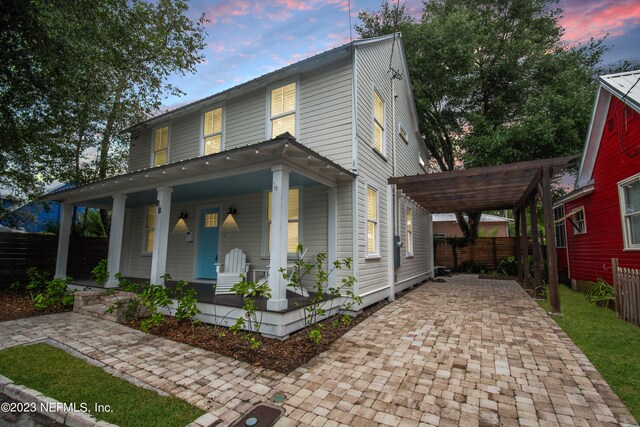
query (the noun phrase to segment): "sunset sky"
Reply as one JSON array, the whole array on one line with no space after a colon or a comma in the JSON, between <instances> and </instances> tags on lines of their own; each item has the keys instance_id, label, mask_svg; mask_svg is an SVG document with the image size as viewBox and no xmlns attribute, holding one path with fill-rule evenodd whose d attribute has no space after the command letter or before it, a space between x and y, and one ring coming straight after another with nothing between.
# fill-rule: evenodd
<instances>
[{"instance_id":1,"label":"sunset sky","mask_svg":"<svg viewBox=\"0 0 640 427\"><path fill-rule=\"evenodd\" d=\"M168 97L163 104L167 110L213 94L289 64L350 41L348 0L275 0L268 2L257 0L192 0L190 4L190 16L195 19L204 11L211 22L207 25L208 39L204 53L206 61L198 66L196 75L174 76L171 81L187 93L184 97ZM608 33L607 43L611 48L602 62L608 63L628 58L640 59L640 2L636 0L561 0L559 4L565 11L561 22L565 29L565 41L572 43L603 37ZM382 0L351 0L351 25L357 23L357 14L361 9L377 10ZM414 16L419 17L422 9L422 0L407 0L407 10Z\"/></svg>"}]
</instances>

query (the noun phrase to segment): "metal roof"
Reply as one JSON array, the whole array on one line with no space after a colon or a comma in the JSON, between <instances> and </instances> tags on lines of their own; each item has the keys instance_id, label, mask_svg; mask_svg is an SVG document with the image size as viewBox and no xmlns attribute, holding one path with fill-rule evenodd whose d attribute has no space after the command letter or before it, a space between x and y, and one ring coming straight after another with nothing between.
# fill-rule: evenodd
<instances>
[{"instance_id":1,"label":"metal roof","mask_svg":"<svg viewBox=\"0 0 640 427\"><path fill-rule=\"evenodd\" d=\"M628 72L600 76L599 79L602 85L624 102L632 106L636 111L640 112L640 70L637 70Z\"/></svg>"},{"instance_id":2,"label":"metal roof","mask_svg":"<svg viewBox=\"0 0 640 427\"><path fill-rule=\"evenodd\" d=\"M389 178L388 182L395 185L411 199L431 213L463 212L506 209L514 209L527 202L527 197L535 191L542 175L544 169L548 169L552 176L557 175L574 162L579 156L563 157L515 163L497 166L483 167L421 175Z\"/></svg>"}]
</instances>

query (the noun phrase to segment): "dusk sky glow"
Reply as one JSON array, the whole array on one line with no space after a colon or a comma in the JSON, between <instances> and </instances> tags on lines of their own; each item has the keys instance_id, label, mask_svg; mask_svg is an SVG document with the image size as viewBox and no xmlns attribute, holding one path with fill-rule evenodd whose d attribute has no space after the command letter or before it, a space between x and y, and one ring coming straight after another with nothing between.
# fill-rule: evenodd
<instances>
[{"instance_id":1,"label":"dusk sky glow","mask_svg":"<svg viewBox=\"0 0 640 427\"><path fill-rule=\"evenodd\" d=\"M347 0L274 0L267 2L256 0L230 0L213 2L209 0L191 0L189 14L195 20L204 12L210 21L206 27L208 34L204 62L198 66L196 74L173 76L170 81L185 92L186 96L166 98L163 109L172 109L216 93L269 72L350 41L349 4ZM565 9L561 22L565 30L564 40L570 43L588 41L591 37L600 38L608 34L606 44L611 47L604 59L605 64L624 59L640 59L640 3L636 0L560 0L559 7ZM351 0L351 25L358 22L357 15L360 10L378 10L381 0ZM422 9L422 0L407 0L407 10L414 16L419 17ZM358 36L352 30L353 38Z\"/></svg>"}]
</instances>

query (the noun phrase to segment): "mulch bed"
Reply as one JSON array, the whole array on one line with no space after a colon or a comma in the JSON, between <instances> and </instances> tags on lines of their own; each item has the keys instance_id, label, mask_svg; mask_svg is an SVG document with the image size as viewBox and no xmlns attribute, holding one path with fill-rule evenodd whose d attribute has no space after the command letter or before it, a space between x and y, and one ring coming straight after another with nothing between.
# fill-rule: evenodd
<instances>
[{"instance_id":1,"label":"mulch bed","mask_svg":"<svg viewBox=\"0 0 640 427\"><path fill-rule=\"evenodd\" d=\"M241 337L242 333L235 335L226 328L219 326L204 324L197 325L193 333L189 322L180 323L174 317L166 317L164 323L156 328L152 328L151 333L158 336L214 352L261 367L287 374L304 364L317 355L329 349L334 342L356 325L369 317L383 307L390 303L385 299L365 309L347 325L335 327L331 325L332 318L321 322L325 326L322 332L323 338L318 345L313 344L302 330L290 335L286 340L271 339L260 335L255 336L261 343L259 350L250 350L247 341ZM417 285L398 294L397 298L401 297L421 285ZM128 325L139 330L140 321L133 321Z\"/></svg>"},{"instance_id":2,"label":"mulch bed","mask_svg":"<svg viewBox=\"0 0 640 427\"><path fill-rule=\"evenodd\" d=\"M4 321L49 314L72 311L72 307L67 308L60 306L55 306L40 310L36 309L33 305L29 292L11 291L0 292L0 321Z\"/></svg>"}]
</instances>

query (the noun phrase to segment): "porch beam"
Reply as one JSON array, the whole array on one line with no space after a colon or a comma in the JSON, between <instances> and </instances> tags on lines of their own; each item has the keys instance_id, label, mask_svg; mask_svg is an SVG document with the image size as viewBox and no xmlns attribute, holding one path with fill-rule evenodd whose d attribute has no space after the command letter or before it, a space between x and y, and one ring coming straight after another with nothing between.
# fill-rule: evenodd
<instances>
[{"instance_id":1,"label":"porch beam","mask_svg":"<svg viewBox=\"0 0 640 427\"><path fill-rule=\"evenodd\" d=\"M108 280L105 287L114 287L118 285L118 281L116 276L120 271L121 252L124 232L124 224L126 201L127 196L123 194L117 194L113 196L113 203L109 238L108 259Z\"/></svg>"},{"instance_id":2,"label":"porch beam","mask_svg":"<svg viewBox=\"0 0 640 427\"><path fill-rule=\"evenodd\" d=\"M540 242L540 238L538 230L538 222L536 208L536 192L534 191L530 196L529 200L530 214L532 246L534 269L534 289L539 289L542 285L541 262Z\"/></svg>"},{"instance_id":3,"label":"porch beam","mask_svg":"<svg viewBox=\"0 0 640 427\"><path fill-rule=\"evenodd\" d=\"M551 181L551 171L549 167L544 167L541 182L541 196L544 212L545 233L548 271L549 291L551 310L552 314L561 314L559 293L558 286L558 270L556 248L554 220L552 204Z\"/></svg>"},{"instance_id":4,"label":"porch beam","mask_svg":"<svg viewBox=\"0 0 640 427\"><path fill-rule=\"evenodd\" d=\"M287 284L283 277L281 270L286 270L287 266L288 220L288 202L290 169L282 165L272 167L271 237L270 242L269 281L268 283L271 290L271 297L267 302L267 309L277 311L286 309L288 304L286 296L286 288Z\"/></svg>"},{"instance_id":5,"label":"porch beam","mask_svg":"<svg viewBox=\"0 0 640 427\"><path fill-rule=\"evenodd\" d=\"M71 225L73 204L67 203L62 203L60 222L56 263L55 278L65 278L67 274L66 274Z\"/></svg>"},{"instance_id":6,"label":"porch beam","mask_svg":"<svg viewBox=\"0 0 640 427\"><path fill-rule=\"evenodd\" d=\"M166 265L168 242L170 227L171 197L172 187L157 187L156 214L152 258L150 280L152 284L164 284L162 276L166 274Z\"/></svg>"},{"instance_id":7,"label":"porch beam","mask_svg":"<svg viewBox=\"0 0 640 427\"><path fill-rule=\"evenodd\" d=\"M337 227L337 218L338 214L337 201L337 188L327 188L328 202L328 238L327 242L328 270L331 272L328 277L328 288L336 288L338 283L338 271L334 269L332 272L333 264L337 261L337 242L338 238Z\"/></svg>"}]
</instances>

